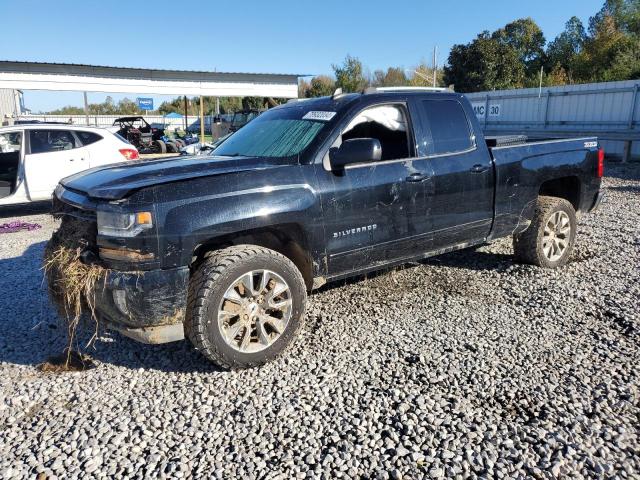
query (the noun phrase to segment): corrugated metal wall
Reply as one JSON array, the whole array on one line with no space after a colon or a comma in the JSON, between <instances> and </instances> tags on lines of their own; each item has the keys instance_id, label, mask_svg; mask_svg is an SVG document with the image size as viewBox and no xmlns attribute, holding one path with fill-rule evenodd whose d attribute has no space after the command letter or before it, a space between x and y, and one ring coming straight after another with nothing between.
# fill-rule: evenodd
<instances>
[{"instance_id":1,"label":"corrugated metal wall","mask_svg":"<svg viewBox=\"0 0 640 480\"><path fill-rule=\"evenodd\" d=\"M551 87L483 92L467 94L486 134L522 133L536 138L590 135L598 135L609 156L624 157L625 147L629 148L629 157L640 158L640 100L638 96L640 81L625 81Z\"/></svg>"},{"instance_id":2,"label":"corrugated metal wall","mask_svg":"<svg viewBox=\"0 0 640 480\"><path fill-rule=\"evenodd\" d=\"M0 89L0 125L7 120L7 117L15 118L20 113L16 111L17 106L16 103L16 91L12 89Z\"/></svg>"}]
</instances>

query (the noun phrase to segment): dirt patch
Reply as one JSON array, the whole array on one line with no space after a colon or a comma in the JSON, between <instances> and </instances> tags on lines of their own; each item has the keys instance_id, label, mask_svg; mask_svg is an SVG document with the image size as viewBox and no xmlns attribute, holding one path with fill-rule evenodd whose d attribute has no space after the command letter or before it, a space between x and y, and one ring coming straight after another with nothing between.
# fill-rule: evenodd
<instances>
[{"instance_id":1,"label":"dirt patch","mask_svg":"<svg viewBox=\"0 0 640 480\"><path fill-rule=\"evenodd\" d=\"M63 353L59 355L51 357L37 367L41 372L50 373L79 372L96 368L96 365L92 358L86 355L76 351L66 349Z\"/></svg>"}]
</instances>

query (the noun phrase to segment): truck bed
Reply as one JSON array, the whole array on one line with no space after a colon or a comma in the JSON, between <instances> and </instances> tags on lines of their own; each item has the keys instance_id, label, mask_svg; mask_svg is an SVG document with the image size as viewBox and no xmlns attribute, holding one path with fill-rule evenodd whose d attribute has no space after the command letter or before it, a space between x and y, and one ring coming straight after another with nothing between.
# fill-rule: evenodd
<instances>
[{"instance_id":1,"label":"truck bed","mask_svg":"<svg viewBox=\"0 0 640 480\"><path fill-rule=\"evenodd\" d=\"M548 185L553 179L558 188L570 189L574 184L583 186L582 191L578 189L574 203L576 211L586 211L590 209L599 185L599 180L595 176L598 152L598 143L596 137L542 140L536 139L531 141L524 135L499 137L487 137L486 141L494 163L495 173L495 191L494 224L491 237L496 238L513 233L528 226L524 219L532 218L534 208L542 185Z\"/></svg>"}]
</instances>

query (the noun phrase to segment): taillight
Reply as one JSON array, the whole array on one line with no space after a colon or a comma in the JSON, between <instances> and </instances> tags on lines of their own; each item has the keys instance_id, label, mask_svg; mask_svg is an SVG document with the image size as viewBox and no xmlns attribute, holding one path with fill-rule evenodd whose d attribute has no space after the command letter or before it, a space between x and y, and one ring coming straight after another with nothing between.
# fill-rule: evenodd
<instances>
[{"instance_id":1,"label":"taillight","mask_svg":"<svg viewBox=\"0 0 640 480\"><path fill-rule=\"evenodd\" d=\"M604 174L604 163L605 153L603 148L598 149L597 171L597 176L598 178L602 178Z\"/></svg>"},{"instance_id":2,"label":"taillight","mask_svg":"<svg viewBox=\"0 0 640 480\"><path fill-rule=\"evenodd\" d=\"M138 151L135 149L119 149L119 152L128 160L136 160L140 158Z\"/></svg>"}]
</instances>

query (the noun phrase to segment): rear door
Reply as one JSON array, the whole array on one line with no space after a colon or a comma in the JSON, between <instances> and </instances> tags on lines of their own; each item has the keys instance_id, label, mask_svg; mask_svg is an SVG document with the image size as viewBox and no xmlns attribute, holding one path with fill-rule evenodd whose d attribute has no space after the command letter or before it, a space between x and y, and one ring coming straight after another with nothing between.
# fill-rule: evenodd
<instances>
[{"instance_id":1,"label":"rear door","mask_svg":"<svg viewBox=\"0 0 640 480\"><path fill-rule=\"evenodd\" d=\"M103 135L90 131L76 130L75 133L82 143L85 152L84 159L85 157L86 168L91 168L108 164L125 158L117 158L115 155L117 149L111 144L114 142L108 142L105 140Z\"/></svg>"},{"instance_id":2,"label":"rear door","mask_svg":"<svg viewBox=\"0 0 640 480\"><path fill-rule=\"evenodd\" d=\"M430 217L433 236L433 248L438 249L473 241L484 240L489 234L493 219L494 171L489 153L485 145L477 145L469 115L457 97L425 98L416 101L416 109L420 112L422 145L426 148L433 176L425 186L429 197L427 213Z\"/></svg>"},{"instance_id":3,"label":"rear door","mask_svg":"<svg viewBox=\"0 0 640 480\"><path fill-rule=\"evenodd\" d=\"M89 168L89 164L86 149L72 131L68 130L43 128L43 129L27 129L29 141L28 148L24 163L26 184L30 200L42 200L49 199L59 180L70 175Z\"/></svg>"}]
</instances>

